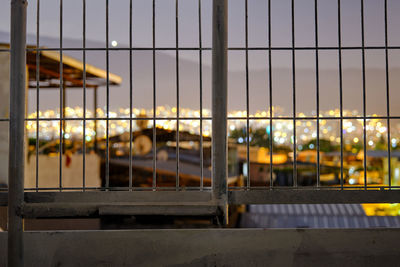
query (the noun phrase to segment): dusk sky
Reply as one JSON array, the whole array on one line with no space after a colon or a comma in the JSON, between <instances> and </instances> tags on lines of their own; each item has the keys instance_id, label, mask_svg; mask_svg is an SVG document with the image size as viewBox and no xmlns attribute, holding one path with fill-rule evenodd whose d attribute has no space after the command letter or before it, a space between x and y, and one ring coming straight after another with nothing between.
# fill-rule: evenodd
<instances>
[{"instance_id":1,"label":"dusk sky","mask_svg":"<svg viewBox=\"0 0 400 267\"><path fill-rule=\"evenodd\" d=\"M385 114L386 107L384 62L384 50L368 50L366 54L367 74L367 113ZM298 111L310 114L315 108L315 51L297 51L296 56L297 79L296 83ZM249 58L250 112L268 109L268 51L250 51ZM273 51L273 104L283 107L285 115L292 115L291 51ZM339 107L338 55L336 50L320 51L320 70L321 111ZM361 50L343 51L343 66L345 70L343 78L344 108L362 110ZM199 108L198 51L181 51L180 56L180 75L181 107ZM175 52L157 52L157 105L176 106ZM152 108L152 79L151 52L134 52L134 107ZM234 51L229 53L229 109L245 109L245 52ZM156 0L156 47L175 47L175 0ZM179 0L179 47L198 47L198 0ZM291 0L272 0L272 45L278 47L291 47ZM268 0L249 0L249 47L268 46ZM152 0L133 0L133 44L138 47L150 47L152 43ZM365 0L365 46L384 46L384 0ZM111 89L111 109L129 106L129 59L127 51L110 52L110 71L123 77L122 86ZM295 0L295 30L296 46L314 46L314 0ZM129 0L109 0L110 41L118 41L118 47L129 47ZM41 0L40 45L50 47L59 47L59 0ZM80 47L82 43L82 0L63 0L64 27L64 47ZM360 0L342 0L342 46L361 46ZM337 46L337 0L318 0L319 16L319 46ZM105 47L105 0L87 0L87 34L88 46ZM244 0L229 0L229 47L243 47L245 43L244 10ZM389 35L389 46L400 46L400 1L388 0ZM400 95L400 50L390 50L390 62L391 78L390 83L392 99L398 99ZM211 47L211 0L202 0L203 47ZM204 52L204 107L210 109L210 52ZM28 44L35 44L36 24L36 0L30 0L28 8ZM0 42L9 42L9 8L1 8L0 13ZM58 91L51 92L47 90L41 94L41 109L57 108ZM87 52L88 63L105 69L105 57L103 52ZM68 96L69 106L82 106L82 90L71 90ZM400 114L400 104L392 100L392 115ZM30 94L29 111L35 110L33 89ZM103 87L100 91L100 107L105 104L105 91ZM71 56L82 59L82 52L68 52Z\"/></svg>"}]
</instances>

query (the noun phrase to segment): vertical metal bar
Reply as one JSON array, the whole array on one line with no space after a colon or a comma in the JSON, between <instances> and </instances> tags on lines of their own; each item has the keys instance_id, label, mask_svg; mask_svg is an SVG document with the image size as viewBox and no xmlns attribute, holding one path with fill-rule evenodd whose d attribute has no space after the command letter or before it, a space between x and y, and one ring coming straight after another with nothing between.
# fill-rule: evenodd
<instances>
[{"instance_id":1,"label":"vertical metal bar","mask_svg":"<svg viewBox=\"0 0 400 267\"><path fill-rule=\"evenodd\" d=\"M83 33L82 31L83 37L83 52L82 50L83 56L83 108L83 141L82 139L83 145L83 163L82 161L83 167L82 171L83 177L83 191L85 191L86 183L86 95L87 91L86 84L86 0L83 0L82 4L83 4L82 12L83 16Z\"/></svg>"},{"instance_id":2,"label":"vertical metal bar","mask_svg":"<svg viewBox=\"0 0 400 267\"><path fill-rule=\"evenodd\" d=\"M96 154L98 151L98 144L97 140L98 136L97 117L98 97L98 88L96 85L93 89L93 96L94 114L94 150Z\"/></svg>"},{"instance_id":3,"label":"vertical metal bar","mask_svg":"<svg viewBox=\"0 0 400 267\"><path fill-rule=\"evenodd\" d=\"M63 37L63 0L60 0L59 15L60 16L59 21L60 25L59 26L60 42L59 40L60 50L60 61L59 65L60 77L59 94L60 94L59 98L60 104L59 102L60 110L60 117L59 140L59 190L62 191L62 166L63 148L64 124L63 120L64 116L64 95L63 72L63 41L62 43Z\"/></svg>"},{"instance_id":4,"label":"vertical metal bar","mask_svg":"<svg viewBox=\"0 0 400 267\"><path fill-rule=\"evenodd\" d=\"M247 136L246 144L246 148L247 156L246 154L247 166L247 182L246 186L249 191L251 185L250 184L250 133L249 112L249 76L248 55L248 0L245 0L245 64L246 86L246 138Z\"/></svg>"},{"instance_id":5,"label":"vertical metal bar","mask_svg":"<svg viewBox=\"0 0 400 267\"><path fill-rule=\"evenodd\" d=\"M65 119L66 109L66 99L67 101L66 94L66 87L64 83L63 82L63 87L62 94L63 92L62 101L62 108L64 116L62 121L63 121L62 127L63 133L62 143L63 147L63 153L66 149L65 137L66 131L66 126L67 120Z\"/></svg>"},{"instance_id":6,"label":"vertical metal bar","mask_svg":"<svg viewBox=\"0 0 400 267\"><path fill-rule=\"evenodd\" d=\"M271 29L271 0L268 0L268 65L269 71L268 69L269 81L269 140L270 168L270 189L272 189L273 185L273 126L273 119L272 121L273 113L273 104L272 97L273 99L272 90L272 48L271 50L272 43L271 36L272 38Z\"/></svg>"},{"instance_id":7,"label":"vertical metal bar","mask_svg":"<svg viewBox=\"0 0 400 267\"><path fill-rule=\"evenodd\" d=\"M179 95L179 49L178 51L179 43L179 21L178 6L179 0L175 0L175 17L176 45L176 96L177 112L176 117L177 115L176 136L176 190L179 190L179 137L179 130L180 122L179 118L180 114Z\"/></svg>"},{"instance_id":8,"label":"vertical metal bar","mask_svg":"<svg viewBox=\"0 0 400 267\"><path fill-rule=\"evenodd\" d=\"M24 161L25 155L24 151L25 135L25 103L26 81L26 13L27 1L23 0L11 0L11 52L10 75L10 117L9 140L9 174L8 181L9 185L8 200L8 266L12 267L24 265L23 248L23 221L21 211L24 200Z\"/></svg>"},{"instance_id":9,"label":"vertical metal bar","mask_svg":"<svg viewBox=\"0 0 400 267\"><path fill-rule=\"evenodd\" d=\"M293 98L293 186L297 188L297 150L296 137L297 139L296 132L296 75L295 77L296 72L295 70L296 66L295 55L296 55L295 50L295 11L294 0L292 0L291 3L291 18L292 30L291 28L292 36L292 76Z\"/></svg>"},{"instance_id":10,"label":"vertical metal bar","mask_svg":"<svg viewBox=\"0 0 400 267\"><path fill-rule=\"evenodd\" d=\"M388 47L388 25L387 4L387 0L385 0L384 3L384 8L385 30L385 60L386 82L386 98L387 104L387 138L388 160L388 181L389 189L391 189L391 137L390 116L390 89L389 68Z\"/></svg>"},{"instance_id":11,"label":"vertical metal bar","mask_svg":"<svg viewBox=\"0 0 400 267\"><path fill-rule=\"evenodd\" d=\"M132 136L132 123L133 95L133 87L132 66L132 34L133 36L132 29L132 0L130 0L129 15L129 24L130 22L129 29L129 68L130 72L129 76L130 96L130 111L129 115L130 117L129 132L130 130L129 139L129 191L132 191L133 182L132 177L132 141L133 143Z\"/></svg>"},{"instance_id":12,"label":"vertical metal bar","mask_svg":"<svg viewBox=\"0 0 400 267\"><path fill-rule=\"evenodd\" d=\"M199 34L199 79L200 101L200 153L200 190L202 191L204 187L204 173L203 166L204 168L203 143L203 89L202 60L202 27L201 22L202 24L201 15L201 0L198 0L198 12Z\"/></svg>"},{"instance_id":13,"label":"vertical metal bar","mask_svg":"<svg viewBox=\"0 0 400 267\"><path fill-rule=\"evenodd\" d=\"M106 184L105 186L108 191L110 185L109 184L109 112L110 114L109 107L109 0L106 0L106 70L107 74L106 79L106 118L107 118L106 125Z\"/></svg>"},{"instance_id":14,"label":"vertical metal bar","mask_svg":"<svg viewBox=\"0 0 400 267\"><path fill-rule=\"evenodd\" d=\"M341 190L343 190L344 181L343 172L343 148L344 150L343 143L343 82L342 61L342 44L341 39L342 41L341 30L341 0L338 0L337 5L338 3L338 56L339 78L339 83L340 105L340 156L341 154L340 159L341 160L340 165L340 180Z\"/></svg>"},{"instance_id":15,"label":"vertical metal bar","mask_svg":"<svg viewBox=\"0 0 400 267\"><path fill-rule=\"evenodd\" d=\"M362 73L363 95L363 141L364 156L363 160L364 174L364 188L366 191L367 187L367 163L366 165L367 150L366 141L367 143L366 128L366 81L365 60L365 32L364 25L364 0L360 0L361 2L361 27L362 49Z\"/></svg>"},{"instance_id":16,"label":"vertical metal bar","mask_svg":"<svg viewBox=\"0 0 400 267\"><path fill-rule=\"evenodd\" d=\"M315 53L316 75L316 96L317 128L317 181L317 187L321 186L320 185L320 121L319 116L320 118L320 106L319 99L320 101L319 92L319 53L318 46L319 48L318 29L318 0L315 0L314 4L315 12L315 46L316 48Z\"/></svg>"},{"instance_id":17,"label":"vertical metal bar","mask_svg":"<svg viewBox=\"0 0 400 267\"><path fill-rule=\"evenodd\" d=\"M155 191L157 186L157 179L156 170L157 166L156 157L156 108L156 63L155 42L155 0L153 0L152 7L152 45L153 51L152 49L153 55L153 138L152 142L153 148L152 147L153 153L153 176L152 187L153 191Z\"/></svg>"},{"instance_id":18,"label":"vertical metal bar","mask_svg":"<svg viewBox=\"0 0 400 267\"><path fill-rule=\"evenodd\" d=\"M39 174L39 127L40 123L39 119L40 95L40 53L39 48L40 40L39 35L40 37L40 0L37 0L37 4L36 25L36 49L37 47L36 54L36 105L37 103L36 112L36 163L35 161L36 167L36 180L35 182L36 192L38 192Z\"/></svg>"},{"instance_id":19,"label":"vertical metal bar","mask_svg":"<svg viewBox=\"0 0 400 267\"><path fill-rule=\"evenodd\" d=\"M213 8L212 63L212 185L214 196L217 199L224 202L226 207L227 197L227 66L228 62L227 47L227 31L228 25L227 21L228 15L227 9L228 5L228 0L213 0Z\"/></svg>"}]
</instances>

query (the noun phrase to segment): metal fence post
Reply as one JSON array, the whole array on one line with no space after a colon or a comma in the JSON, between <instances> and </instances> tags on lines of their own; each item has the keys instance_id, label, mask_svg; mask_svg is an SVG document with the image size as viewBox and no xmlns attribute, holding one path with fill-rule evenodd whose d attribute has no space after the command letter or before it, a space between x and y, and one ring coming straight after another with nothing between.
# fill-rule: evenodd
<instances>
[{"instance_id":1,"label":"metal fence post","mask_svg":"<svg viewBox=\"0 0 400 267\"><path fill-rule=\"evenodd\" d=\"M228 14L227 10L228 4L228 0L213 0L213 13L212 58L212 175L213 179L212 184L214 197L219 203L222 208L224 214L225 222L227 222L227 29L228 25L227 18Z\"/></svg>"},{"instance_id":2,"label":"metal fence post","mask_svg":"<svg viewBox=\"0 0 400 267\"><path fill-rule=\"evenodd\" d=\"M11 0L11 47L10 80L10 108L9 163L9 182L8 205L8 266L23 266L23 231L22 208L24 197L24 160L25 156L24 152L25 130L25 101L26 79L26 14L27 0Z\"/></svg>"}]
</instances>

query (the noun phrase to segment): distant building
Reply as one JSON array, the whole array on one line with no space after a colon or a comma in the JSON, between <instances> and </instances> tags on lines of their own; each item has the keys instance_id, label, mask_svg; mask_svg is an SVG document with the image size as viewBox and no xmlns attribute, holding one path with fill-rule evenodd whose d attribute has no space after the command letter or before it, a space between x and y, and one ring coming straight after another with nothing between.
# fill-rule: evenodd
<instances>
[{"instance_id":1,"label":"distant building","mask_svg":"<svg viewBox=\"0 0 400 267\"><path fill-rule=\"evenodd\" d=\"M97 88L106 84L107 72L103 70L88 64L84 65L82 62L64 54L62 56L62 76L60 72L60 63L61 59L60 52L47 50L40 47L38 56L34 46L28 46L27 59L27 88L36 89L37 83L37 66L39 66L39 89L46 88L60 89L60 82L62 77L63 100L64 98L63 107L65 110L65 89L70 88L83 88L84 84L84 69L86 69L86 82L85 86L94 90L95 94L94 102L96 103ZM0 53L0 119L5 119L9 118L10 81L10 53ZM7 185L8 181L8 161L9 145L8 138L9 132L8 123L0 123L0 185ZM118 85L122 82L122 78L115 74L109 73L109 85ZM0 44L0 49L9 49L9 44ZM47 168L39 168L43 170ZM30 181L26 181L28 185Z\"/></svg>"}]
</instances>

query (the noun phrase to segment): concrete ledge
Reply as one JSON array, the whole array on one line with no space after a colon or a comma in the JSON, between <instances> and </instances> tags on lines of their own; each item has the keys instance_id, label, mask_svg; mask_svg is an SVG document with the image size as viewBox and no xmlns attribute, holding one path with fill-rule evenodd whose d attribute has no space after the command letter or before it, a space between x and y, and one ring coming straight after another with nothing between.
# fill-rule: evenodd
<instances>
[{"instance_id":1,"label":"concrete ledge","mask_svg":"<svg viewBox=\"0 0 400 267\"><path fill-rule=\"evenodd\" d=\"M396 189L388 190L349 190L351 189L342 190L333 188L329 190L317 190L311 186L309 189L294 189L289 187L285 189L260 189L229 191L228 200L230 204L306 204L359 203L396 203L400 202L400 190ZM210 191L140 191L131 192L113 191L100 191L92 192L25 192L24 199L26 203L76 203L93 204L97 205L100 203L106 204L115 203L155 202L208 202L212 200L212 192ZM8 192L0 192L0 206L7 206L8 196Z\"/></svg>"},{"instance_id":2,"label":"concrete ledge","mask_svg":"<svg viewBox=\"0 0 400 267\"><path fill-rule=\"evenodd\" d=\"M87 204L94 203L94 204L103 203L107 204L121 202L119 203L146 202L207 202L212 200L212 191L136 191L132 192L124 191L88 191L86 192L25 192L24 199L26 203L83 203ZM0 192L0 206L7 206L8 198L8 192Z\"/></svg>"},{"instance_id":3,"label":"concrete ledge","mask_svg":"<svg viewBox=\"0 0 400 267\"><path fill-rule=\"evenodd\" d=\"M133 204L121 203L114 203L110 204L106 203L66 203L59 202L55 203L26 203L23 208L23 218L41 218L80 217L99 217L99 215L156 215L179 216L215 216L220 214L220 207L214 202L195 202L187 203L167 202L157 203L147 202L143 203L137 202Z\"/></svg>"},{"instance_id":4,"label":"concrete ledge","mask_svg":"<svg viewBox=\"0 0 400 267\"><path fill-rule=\"evenodd\" d=\"M158 203L151 204L147 203L139 203L134 205L130 204L112 205L105 205L99 207L99 214L102 215L151 215L194 216L215 216L219 214L219 207L214 203L200 203L196 204L190 203L165 203L161 205Z\"/></svg>"},{"instance_id":5,"label":"concrete ledge","mask_svg":"<svg viewBox=\"0 0 400 267\"><path fill-rule=\"evenodd\" d=\"M400 237L400 229L359 229L355 230L325 229L297 229L283 230L247 229L196 229L194 230L141 230L119 231L81 231L47 232L25 232L25 260L26 266L268 266L399 266L399 252L398 241ZM0 235L0 266L6 266L7 233L3 231Z\"/></svg>"}]
</instances>

